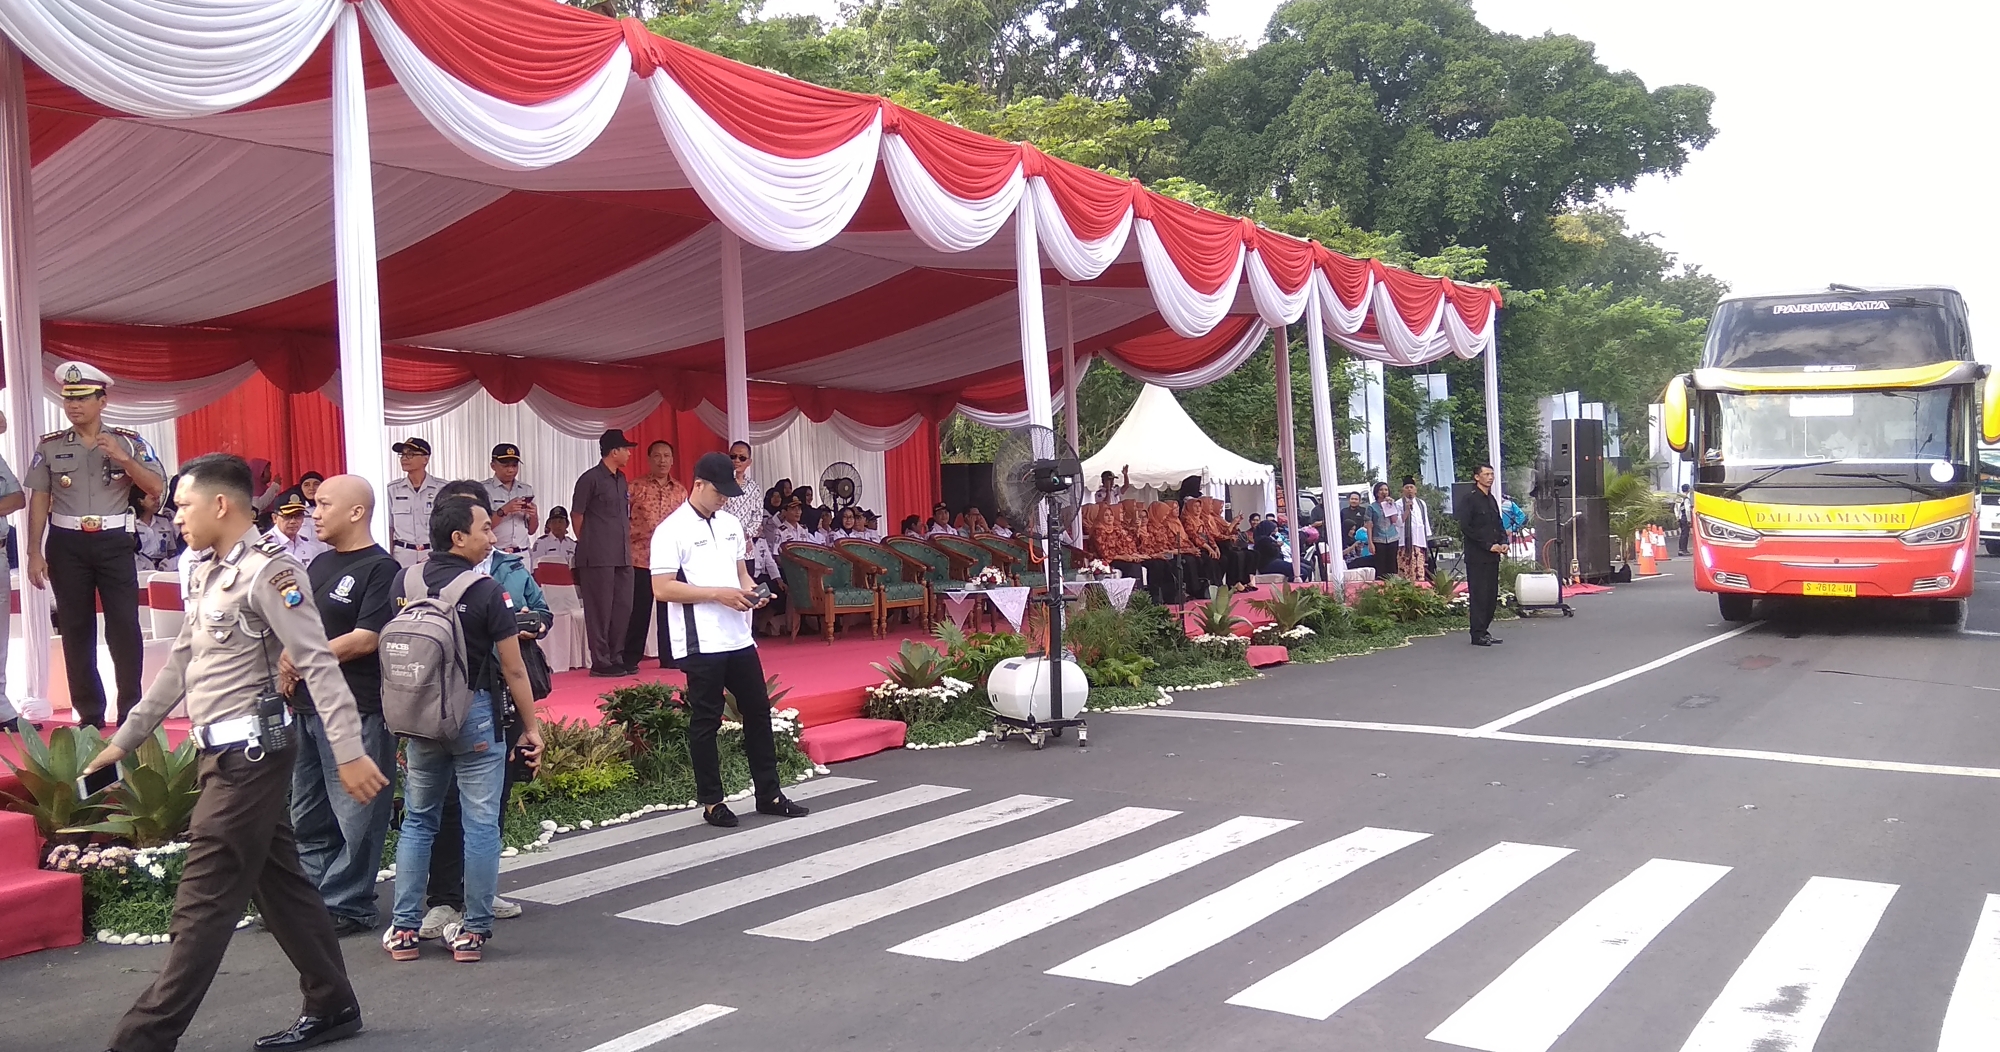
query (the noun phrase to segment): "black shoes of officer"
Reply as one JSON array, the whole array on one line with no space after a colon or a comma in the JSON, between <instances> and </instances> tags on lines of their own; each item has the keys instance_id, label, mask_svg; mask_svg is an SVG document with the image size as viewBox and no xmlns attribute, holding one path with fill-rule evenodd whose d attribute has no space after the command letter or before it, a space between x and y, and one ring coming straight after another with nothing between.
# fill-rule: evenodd
<instances>
[{"instance_id":1,"label":"black shoes of officer","mask_svg":"<svg viewBox=\"0 0 2000 1052\"><path fill-rule=\"evenodd\" d=\"M708 824L721 828L736 828L739 824L739 819L725 803L720 803L704 810L704 819Z\"/></svg>"},{"instance_id":2,"label":"black shoes of officer","mask_svg":"<svg viewBox=\"0 0 2000 1052\"><path fill-rule=\"evenodd\" d=\"M803 817L810 813L810 809L791 801L781 794L771 801L760 801L755 808L761 814L788 818Z\"/></svg>"},{"instance_id":3,"label":"black shoes of officer","mask_svg":"<svg viewBox=\"0 0 2000 1052\"><path fill-rule=\"evenodd\" d=\"M1472 645L1484 647L1501 644L1505 641L1490 635L1472 639Z\"/></svg>"},{"instance_id":4,"label":"black shoes of officer","mask_svg":"<svg viewBox=\"0 0 2000 1052\"><path fill-rule=\"evenodd\" d=\"M325 1017L303 1015L287 1030L255 1039L254 1048L260 1050L297 1050L310 1048L352 1036L362 1030L362 1020L359 1008L357 1004Z\"/></svg>"}]
</instances>

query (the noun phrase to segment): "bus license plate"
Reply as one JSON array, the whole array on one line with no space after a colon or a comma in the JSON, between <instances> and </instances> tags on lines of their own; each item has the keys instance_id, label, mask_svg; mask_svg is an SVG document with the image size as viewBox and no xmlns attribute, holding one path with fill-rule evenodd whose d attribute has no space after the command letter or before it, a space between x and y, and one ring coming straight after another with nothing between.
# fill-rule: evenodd
<instances>
[{"instance_id":1,"label":"bus license plate","mask_svg":"<svg viewBox=\"0 0 2000 1052\"><path fill-rule=\"evenodd\" d=\"M1803 595L1810 596L1845 597L1857 597L1857 586L1853 583L1831 582L1803 582Z\"/></svg>"}]
</instances>

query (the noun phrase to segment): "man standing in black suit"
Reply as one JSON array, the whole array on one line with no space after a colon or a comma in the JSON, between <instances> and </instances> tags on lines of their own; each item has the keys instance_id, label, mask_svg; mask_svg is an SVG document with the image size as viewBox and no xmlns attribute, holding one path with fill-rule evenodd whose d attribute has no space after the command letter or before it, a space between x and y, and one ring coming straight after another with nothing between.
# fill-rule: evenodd
<instances>
[{"instance_id":1,"label":"man standing in black suit","mask_svg":"<svg viewBox=\"0 0 2000 1052\"><path fill-rule=\"evenodd\" d=\"M1471 644L1478 646L1489 646L1503 642L1488 633L1497 602L1500 561L1508 549L1506 532L1492 488L1495 480L1495 469L1490 465L1480 465L1474 477L1476 489L1458 510L1468 583Z\"/></svg>"}]
</instances>

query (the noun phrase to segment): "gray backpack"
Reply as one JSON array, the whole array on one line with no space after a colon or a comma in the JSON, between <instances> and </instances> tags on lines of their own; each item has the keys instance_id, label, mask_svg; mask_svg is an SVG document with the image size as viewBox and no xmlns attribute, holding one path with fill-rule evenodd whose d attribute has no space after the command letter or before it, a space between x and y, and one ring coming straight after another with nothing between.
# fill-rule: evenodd
<instances>
[{"instance_id":1,"label":"gray backpack","mask_svg":"<svg viewBox=\"0 0 2000 1052\"><path fill-rule=\"evenodd\" d=\"M431 596L423 581L422 564L407 569L402 592L412 597L379 634L378 649L382 671L382 702L385 725L396 734L443 743L455 741L475 702L468 674L467 647L458 609L464 595L481 577L473 571L463 571L438 596Z\"/></svg>"}]
</instances>

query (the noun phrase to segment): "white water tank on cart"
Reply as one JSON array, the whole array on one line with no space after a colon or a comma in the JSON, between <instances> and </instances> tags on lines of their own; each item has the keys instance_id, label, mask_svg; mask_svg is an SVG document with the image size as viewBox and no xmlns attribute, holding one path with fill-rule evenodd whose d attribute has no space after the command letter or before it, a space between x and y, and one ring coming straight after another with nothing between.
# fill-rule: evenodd
<instances>
[{"instance_id":1,"label":"white water tank on cart","mask_svg":"<svg viewBox=\"0 0 2000 1052\"><path fill-rule=\"evenodd\" d=\"M1016 720L1027 721L1031 716L1038 723L1052 720L1050 680L1051 663L1041 656L1005 658L995 666L988 679L987 692L994 710L1001 715ZM1062 664L1061 681L1062 694L1061 719L1074 719L1081 714L1088 697L1088 681L1082 669L1072 660L1065 658Z\"/></svg>"}]
</instances>

